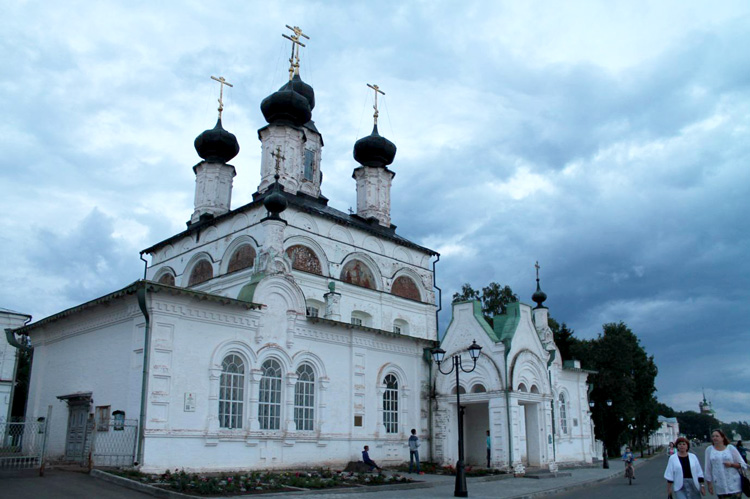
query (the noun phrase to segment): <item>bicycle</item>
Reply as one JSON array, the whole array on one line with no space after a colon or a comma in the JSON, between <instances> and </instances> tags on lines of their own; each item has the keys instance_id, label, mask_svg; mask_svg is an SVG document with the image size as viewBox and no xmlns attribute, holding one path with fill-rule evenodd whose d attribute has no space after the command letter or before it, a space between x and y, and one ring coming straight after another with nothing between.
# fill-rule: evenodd
<instances>
[{"instance_id":1,"label":"bicycle","mask_svg":"<svg viewBox=\"0 0 750 499\"><path fill-rule=\"evenodd\" d=\"M631 460L626 462L625 472L625 476L628 480L629 481L629 485L632 485L632 481L635 477L634 476L634 468Z\"/></svg>"}]
</instances>

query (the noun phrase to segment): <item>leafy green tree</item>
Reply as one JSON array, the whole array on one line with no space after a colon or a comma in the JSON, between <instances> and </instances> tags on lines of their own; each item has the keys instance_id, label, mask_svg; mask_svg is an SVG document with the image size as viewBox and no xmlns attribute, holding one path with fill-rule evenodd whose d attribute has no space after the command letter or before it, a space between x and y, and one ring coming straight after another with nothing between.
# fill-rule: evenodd
<instances>
[{"instance_id":1,"label":"leafy green tree","mask_svg":"<svg viewBox=\"0 0 750 499\"><path fill-rule=\"evenodd\" d=\"M603 332L596 339L579 342L574 351L580 358L584 367L598 371L588 379L594 386L590 397L595 403L592 414L595 424L596 437L604 441L610 455L616 455L621 445L630 442L642 442L645 436L658 427L658 417L655 382L658 371L652 356L648 356L637 337L623 322L603 324ZM606 405L609 399L611 406Z\"/></svg>"},{"instance_id":2,"label":"leafy green tree","mask_svg":"<svg viewBox=\"0 0 750 499\"><path fill-rule=\"evenodd\" d=\"M709 439L712 430L720 427L721 423L713 416L706 414L702 414L695 411L682 411L675 414L680 427L680 432L691 438L696 438L702 441Z\"/></svg>"},{"instance_id":3,"label":"leafy green tree","mask_svg":"<svg viewBox=\"0 0 750 499\"><path fill-rule=\"evenodd\" d=\"M463 284L460 292L454 293L452 302L475 300L479 300L482 307L482 312L485 319L489 324L493 323L492 318L505 312L507 304L519 301L518 297L508 285L504 286L492 281L488 286L482 288L481 294L468 283Z\"/></svg>"}]
</instances>

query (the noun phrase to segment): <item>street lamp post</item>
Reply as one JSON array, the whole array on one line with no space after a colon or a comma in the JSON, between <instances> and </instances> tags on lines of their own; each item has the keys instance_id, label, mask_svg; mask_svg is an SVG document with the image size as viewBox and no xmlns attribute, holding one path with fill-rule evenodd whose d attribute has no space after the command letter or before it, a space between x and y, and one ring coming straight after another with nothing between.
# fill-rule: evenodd
<instances>
[{"instance_id":1,"label":"street lamp post","mask_svg":"<svg viewBox=\"0 0 750 499\"><path fill-rule=\"evenodd\" d=\"M607 452L606 445L606 417L607 416L603 415L602 422L602 443L603 465L603 469L609 469L609 465ZM607 407L612 407L612 400L608 399L606 402ZM590 401L589 405L592 410L595 405L594 401Z\"/></svg>"},{"instance_id":2,"label":"street lamp post","mask_svg":"<svg viewBox=\"0 0 750 499\"><path fill-rule=\"evenodd\" d=\"M472 373L476 367L476 364L482 348L473 341L472 345L468 347L469 354L473 362L472 368L468 370L463 369L460 354L452 355L452 369L446 372L442 371L441 364L443 362L446 352L440 348L432 350L433 359L437 364L439 373L446 375L451 375L455 370L458 423L458 459L456 465L456 480L454 492L454 497L468 497L464 464L463 429L463 408L460 403L459 376L459 372Z\"/></svg>"}]
</instances>

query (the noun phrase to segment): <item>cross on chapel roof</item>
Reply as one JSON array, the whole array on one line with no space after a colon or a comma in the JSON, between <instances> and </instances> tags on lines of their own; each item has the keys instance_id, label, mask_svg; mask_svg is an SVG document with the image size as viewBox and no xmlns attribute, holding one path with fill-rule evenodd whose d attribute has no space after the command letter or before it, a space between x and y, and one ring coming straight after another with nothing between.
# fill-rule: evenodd
<instances>
[{"instance_id":1,"label":"cross on chapel roof","mask_svg":"<svg viewBox=\"0 0 750 499\"><path fill-rule=\"evenodd\" d=\"M225 84L230 87L234 87L231 83L227 82L223 76L217 77L211 75L211 79L212 79L220 83L220 96L218 100L219 104L218 110L219 114L219 119L221 119L223 110L224 109L223 102L223 89Z\"/></svg>"},{"instance_id":2,"label":"cross on chapel roof","mask_svg":"<svg viewBox=\"0 0 750 499\"><path fill-rule=\"evenodd\" d=\"M300 41L300 37L310 40L309 36L303 33L301 29L297 26L291 27L293 26L286 25L287 28L293 31L293 35L282 34L283 37L291 41L292 43L291 55L289 60L290 64L289 73L289 79L292 80L294 74L299 74L299 46L305 47L306 45Z\"/></svg>"},{"instance_id":3,"label":"cross on chapel roof","mask_svg":"<svg viewBox=\"0 0 750 499\"><path fill-rule=\"evenodd\" d=\"M369 84L368 82L367 86L374 90L375 98L373 109L375 110L373 115L374 119L374 124L377 125L377 121L379 114L378 107L377 102L378 104L378 94L386 95L385 93L380 89L378 85L374 84Z\"/></svg>"}]
</instances>

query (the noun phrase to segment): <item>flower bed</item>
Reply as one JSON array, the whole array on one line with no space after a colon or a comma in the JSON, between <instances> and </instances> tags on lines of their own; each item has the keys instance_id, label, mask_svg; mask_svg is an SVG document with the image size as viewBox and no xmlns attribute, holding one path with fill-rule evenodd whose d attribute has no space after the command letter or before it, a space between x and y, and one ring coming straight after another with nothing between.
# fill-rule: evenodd
<instances>
[{"instance_id":1,"label":"flower bed","mask_svg":"<svg viewBox=\"0 0 750 499\"><path fill-rule=\"evenodd\" d=\"M440 466L434 463L428 462L420 462L420 470L426 474L449 475L455 475L456 473L455 467L451 465L445 466ZM500 470L483 468L479 467L465 466L465 473L467 477L478 477L482 476L506 474L506 472ZM409 467L408 464L403 464L396 467L396 470L403 472L408 472Z\"/></svg>"},{"instance_id":2,"label":"flower bed","mask_svg":"<svg viewBox=\"0 0 750 499\"><path fill-rule=\"evenodd\" d=\"M183 493L202 496L226 496L259 493L291 491L303 489L321 489L335 487L372 486L411 482L412 480L397 474L390 476L327 470L288 472L269 472L255 471L244 473L201 474L189 473L175 468L174 472L169 470L160 475L145 474L131 470L110 470L111 473L154 486L166 488Z\"/></svg>"}]
</instances>

